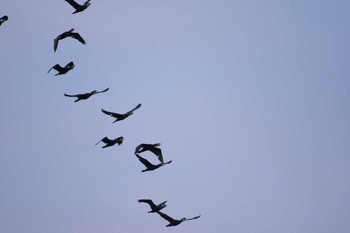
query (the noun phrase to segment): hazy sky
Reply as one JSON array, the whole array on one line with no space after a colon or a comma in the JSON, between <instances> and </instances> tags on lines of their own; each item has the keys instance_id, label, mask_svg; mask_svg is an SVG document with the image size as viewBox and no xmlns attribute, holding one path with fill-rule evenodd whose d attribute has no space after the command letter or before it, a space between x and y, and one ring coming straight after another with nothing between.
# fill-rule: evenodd
<instances>
[{"instance_id":1,"label":"hazy sky","mask_svg":"<svg viewBox=\"0 0 350 233\"><path fill-rule=\"evenodd\" d=\"M92 0L91 5L86 11L72 16L74 9L63 0L40 1L1 0L0 17L8 14L9 20L0 26L0 102L2 109L0 116L0 233L134 233L138 232L265 233L348 233L350 229L350 77L350 1L340 0L250 0L176 0L122 1ZM162 143L163 157L174 162L153 172L141 173L144 167L133 154L138 143ZM167 222L156 214L148 214L149 207L136 201L141 198L151 198L157 203L168 200L164 212L175 218L190 217L201 214L201 218L172 228L165 228ZM60 42L57 52L53 52L53 38L74 27L88 43L84 46L71 38ZM142 107L126 120L112 124L113 118L102 114L100 108L121 113L127 111L142 102ZM95 89L102 90L109 87L109 91L77 103L63 95L89 92ZM112 138L124 136L124 145L104 149L94 144L105 136ZM77 66L66 75L55 77L54 72L46 73L56 63L64 65L71 61ZM145 157L155 163L156 159L146 152Z\"/></svg>"}]
</instances>

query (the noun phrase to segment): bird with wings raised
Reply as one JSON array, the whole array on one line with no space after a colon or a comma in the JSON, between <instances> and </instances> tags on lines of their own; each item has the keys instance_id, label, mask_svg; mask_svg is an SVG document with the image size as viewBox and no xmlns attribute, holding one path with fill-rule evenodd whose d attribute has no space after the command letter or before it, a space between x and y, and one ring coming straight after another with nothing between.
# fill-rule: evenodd
<instances>
[{"instance_id":1,"label":"bird with wings raised","mask_svg":"<svg viewBox=\"0 0 350 233\"><path fill-rule=\"evenodd\" d=\"M115 118L115 121L112 123L116 123L115 122L123 120L132 115L134 111L141 107L141 104L138 104L136 107L126 113L122 114L118 113L110 112L103 109L100 110L105 114Z\"/></svg>"},{"instance_id":2,"label":"bird with wings raised","mask_svg":"<svg viewBox=\"0 0 350 233\"><path fill-rule=\"evenodd\" d=\"M80 94L71 95L69 94L64 94L64 96L69 97L74 97L78 98L73 102L77 102L81 100L85 100L89 98L93 95L106 92L110 89L109 88L105 88L107 89L100 91L94 90L88 93Z\"/></svg>"},{"instance_id":3,"label":"bird with wings raised","mask_svg":"<svg viewBox=\"0 0 350 233\"><path fill-rule=\"evenodd\" d=\"M71 70L75 67L74 63L72 61L68 63L68 64L63 67L62 67L58 64L54 65L53 67L49 69L48 73L53 69L57 71L58 73L54 76L61 75L65 74Z\"/></svg>"},{"instance_id":4,"label":"bird with wings raised","mask_svg":"<svg viewBox=\"0 0 350 233\"><path fill-rule=\"evenodd\" d=\"M66 31L61 34L54 39L54 51L56 51L58 46L59 40L65 39L65 38L69 37L73 38L77 40L81 43L85 45L86 44L85 40L81 37L79 33L73 32L75 29L73 28L68 31Z\"/></svg>"},{"instance_id":5,"label":"bird with wings raised","mask_svg":"<svg viewBox=\"0 0 350 233\"><path fill-rule=\"evenodd\" d=\"M106 144L101 148L111 147L109 146L115 146L113 145L118 144L119 147L122 143L124 138L122 136L114 139L110 139L107 137L105 137L95 144L95 145L100 144L98 143L102 141L102 142Z\"/></svg>"},{"instance_id":6,"label":"bird with wings raised","mask_svg":"<svg viewBox=\"0 0 350 233\"><path fill-rule=\"evenodd\" d=\"M178 220L177 219L173 219L173 218L159 211L157 213L163 218L169 222L169 224L165 226L167 227L176 226L185 221L192 220L200 218L201 215L196 216L192 218L188 218L184 217Z\"/></svg>"},{"instance_id":7,"label":"bird with wings raised","mask_svg":"<svg viewBox=\"0 0 350 233\"><path fill-rule=\"evenodd\" d=\"M138 145L135 150L134 154L141 153L147 151L149 151L156 155L157 156L159 161L162 163L164 162L162 152L160 148L157 148L161 145L160 143L150 144L143 143L139 145Z\"/></svg>"},{"instance_id":8,"label":"bird with wings raised","mask_svg":"<svg viewBox=\"0 0 350 233\"><path fill-rule=\"evenodd\" d=\"M154 213L159 211L166 207L166 202L168 201L165 201L157 205L150 199L139 199L138 202L141 203L146 203L150 206L151 210L147 212L150 213Z\"/></svg>"},{"instance_id":9,"label":"bird with wings raised","mask_svg":"<svg viewBox=\"0 0 350 233\"><path fill-rule=\"evenodd\" d=\"M81 5L76 2L73 0L64 0L68 3L76 10L71 14L75 14L83 11L90 6L90 1L92 0L88 0L83 4Z\"/></svg>"},{"instance_id":10,"label":"bird with wings raised","mask_svg":"<svg viewBox=\"0 0 350 233\"><path fill-rule=\"evenodd\" d=\"M141 171L143 172L150 171L151 171L155 170L163 166L171 163L173 161L171 160L167 162L162 162L156 165L153 164L149 162L149 161L138 154L136 154L136 156L141 163L147 168Z\"/></svg>"}]
</instances>

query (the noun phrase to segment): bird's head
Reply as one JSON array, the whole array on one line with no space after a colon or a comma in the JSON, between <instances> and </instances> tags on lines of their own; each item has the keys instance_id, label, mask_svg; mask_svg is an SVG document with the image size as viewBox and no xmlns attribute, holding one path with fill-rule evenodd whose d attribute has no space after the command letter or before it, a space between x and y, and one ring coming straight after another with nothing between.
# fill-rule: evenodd
<instances>
[{"instance_id":1,"label":"bird's head","mask_svg":"<svg viewBox=\"0 0 350 233\"><path fill-rule=\"evenodd\" d=\"M92 0L89 0L87 1L83 4L87 7L89 7L91 3L89 2Z\"/></svg>"},{"instance_id":2,"label":"bird's head","mask_svg":"<svg viewBox=\"0 0 350 233\"><path fill-rule=\"evenodd\" d=\"M179 220L182 222L188 220L184 217Z\"/></svg>"},{"instance_id":3,"label":"bird's head","mask_svg":"<svg viewBox=\"0 0 350 233\"><path fill-rule=\"evenodd\" d=\"M71 69L73 69L75 66L73 62L72 61L68 64Z\"/></svg>"},{"instance_id":4,"label":"bird's head","mask_svg":"<svg viewBox=\"0 0 350 233\"><path fill-rule=\"evenodd\" d=\"M123 142L124 138L123 137L119 137L118 142L117 141L118 145L121 145Z\"/></svg>"},{"instance_id":5,"label":"bird's head","mask_svg":"<svg viewBox=\"0 0 350 233\"><path fill-rule=\"evenodd\" d=\"M74 31L76 29L72 28L69 30L70 33Z\"/></svg>"},{"instance_id":6,"label":"bird's head","mask_svg":"<svg viewBox=\"0 0 350 233\"><path fill-rule=\"evenodd\" d=\"M97 92L97 90L94 90L90 93L92 94L96 94Z\"/></svg>"}]
</instances>

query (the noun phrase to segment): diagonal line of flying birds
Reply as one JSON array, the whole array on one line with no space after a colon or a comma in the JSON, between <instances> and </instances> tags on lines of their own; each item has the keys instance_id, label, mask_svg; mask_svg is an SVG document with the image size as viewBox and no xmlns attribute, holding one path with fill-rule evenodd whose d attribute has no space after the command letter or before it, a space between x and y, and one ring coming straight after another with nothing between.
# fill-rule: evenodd
<instances>
[{"instance_id":1,"label":"diagonal line of flying birds","mask_svg":"<svg viewBox=\"0 0 350 233\"><path fill-rule=\"evenodd\" d=\"M153 171L171 163L172 160L164 162L164 157L160 148L160 143L149 144L145 143L140 143L135 149L134 155L146 168L141 172ZM166 207L166 201L156 205L151 199L139 199L138 202L148 204L151 209L148 213L156 213L169 223L165 227L176 226L185 221L198 219L201 215L190 218L184 217L180 219L175 219L160 211ZM54 52L57 51L59 42L67 38L71 38L85 45L87 43L80 34L76 32L74 28L71 29L60 34L54 39ZM141 107L141 103L125 113L117 113L101 109L102 113L114 118L113 123L124 120L133 115L135 111ZM76 102L89 99L91 96L109 91L109 87L101 91L93 90L93 91L81 94L64 94L65 97L72 97L76 98L74 102ZM64 75L76 67L72 60L66 65L62 67L59 63L49 69L48 74L53 69L57 71L55 76ZM97 146L101 142L105 144L101 148L111 147L116 145L121 146L124 139L123 135L114 139L111 139L106 136L96 143ZM91 5L89 0L88 0L82 4L80 4L73 0L64 0L76 10L71 14L76 14L84 11ZM155 155L160 162L156 164L153 164L139 154L148 151ZM8 20L8 16L6 15L0 18L0 26Z\"/></svg>"}]
</instances>

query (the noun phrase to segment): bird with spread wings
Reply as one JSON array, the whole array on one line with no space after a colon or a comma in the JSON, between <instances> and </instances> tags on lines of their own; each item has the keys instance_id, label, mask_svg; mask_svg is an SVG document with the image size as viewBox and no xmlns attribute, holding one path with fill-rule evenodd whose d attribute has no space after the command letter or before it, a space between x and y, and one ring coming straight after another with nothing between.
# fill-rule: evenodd
<instances>
[{"instance_id":1,"label":"bird with spread wings","mask_svg":"<svg viewBox=\"0 0 350 233\"><path fill-rule=\"evenodd\" d=\"M64 0L68 3L76 10L71 14L75 14L83 11L90 6L90 1L92 0L88 0L83 4L81 5L76 2L73 0Z\"/></svg>"},{"instance_id":2,"label":"bird with spread wings","mask_svg":"<svg viewBox=\"0 0 350 233\"><path fill-rule=\"evenodd\" d=\"M65 39L65 38L69 37L73 38L77 40L81 43L85 45L86 43L86 42L81 36L79 33L73 32L75 29L73 28L68 31L66 31L61 34L54 39L54 51L56 51L58 46L59 40Z\"/></svg>"},{"instance_id":3,"label":"bird with spread wings","mask_svg":"<svg viewBox=\"0 0 350 233\"><path fill-rule=\"evenodd\" d=\"M48 73L53 69L59 72L54 76L61 75L65 74L71 70L75 67L74 63L72 61L68 63L68 64L63 67L62 67L58 64L55 65L51 68L49 70L47 73Z\"/></svg>"},{"instance_id":4,"label":"bird with spread wings","mask_svg":"<svg viewBox=\"0 0 350 233\"><path fill-rule=\"evenodd\" d=\"M126 113L123 114L111 112L103 109L100 110L105 114L115 118L115 121L112 123L116 123L115 122L123 120L132 115L134 111L141 107L141 104L138 104L136 107Z\"/></svg>"},{"instance_id":5,"label":"bird with spread wings","mask_svg":"<svg viewBox=\"0 0 350 233\"><path fill-rule=\"evenodd\" d=\"M89 98L93 95L106 92L110 89L109 88L105 88L107 89L100 91L94 90L88 93L81 94L77 94L73 95L67 94L65 92L64 96L69 97L74 97L78 98L73 102L77 102L81 100L85 100Z\"/></svg>"}]
</instances>

